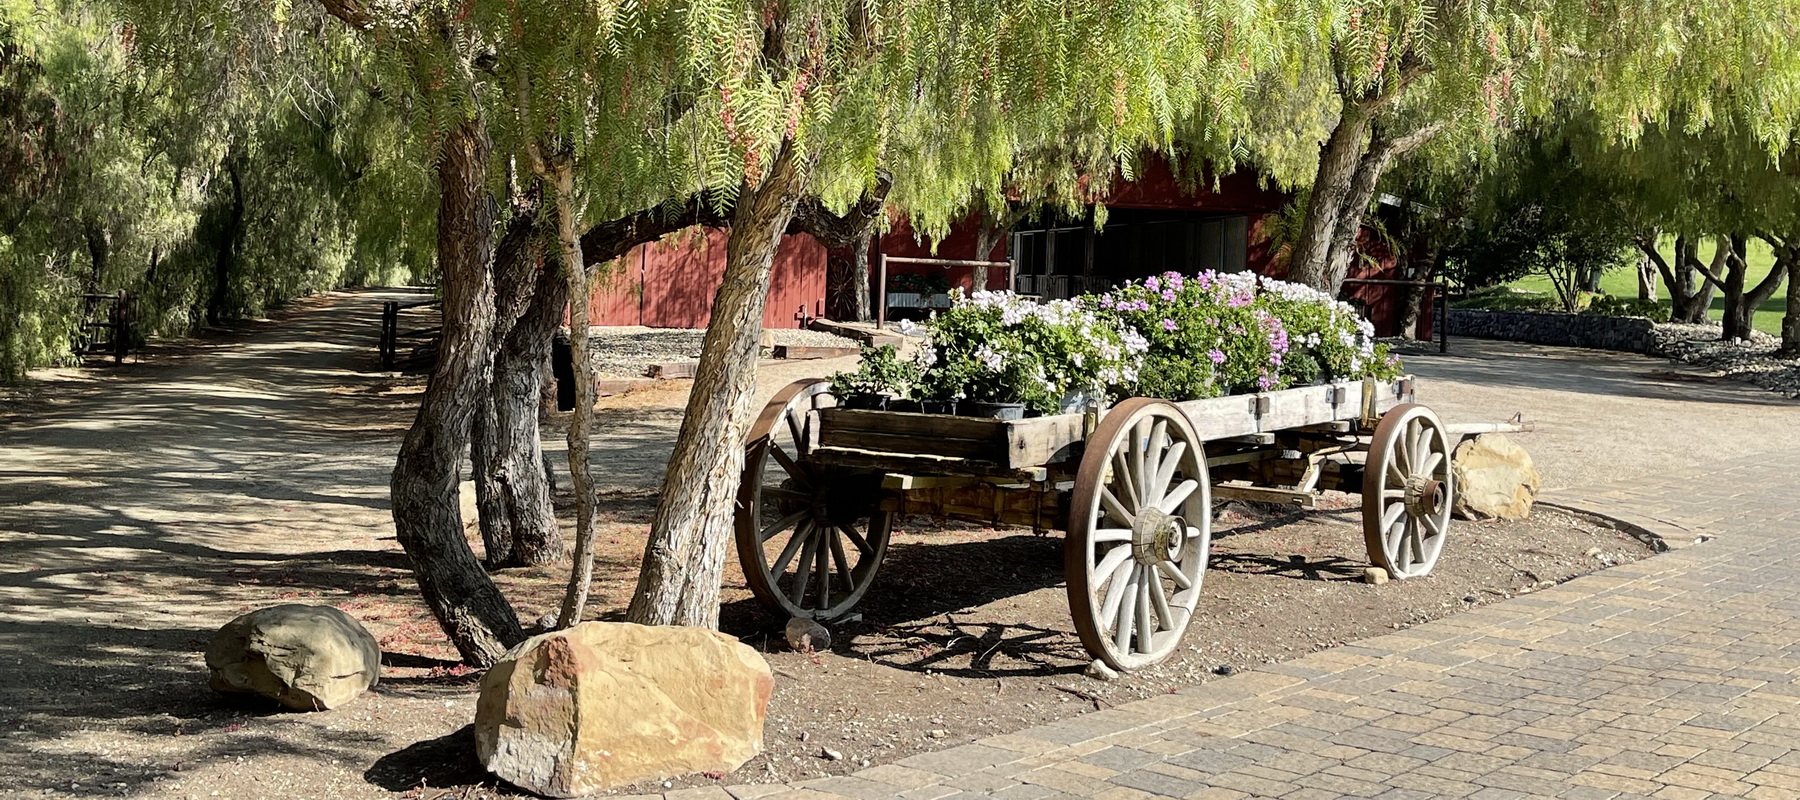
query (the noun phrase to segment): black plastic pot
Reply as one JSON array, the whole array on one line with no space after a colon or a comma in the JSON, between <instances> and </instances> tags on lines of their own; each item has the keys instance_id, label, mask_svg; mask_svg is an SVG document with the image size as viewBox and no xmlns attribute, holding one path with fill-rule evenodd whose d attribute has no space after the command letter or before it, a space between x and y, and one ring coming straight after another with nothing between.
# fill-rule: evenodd
<instances>
[{"instance_id":1,"label":"black plastic pot","mask_svg":"<svg viewBox=\"0 0 1800 800\"><path fill-rule=\"evenodd\" d=\"M848 409L865 410L887 410L890 398L885 395L873 394L862 394L860 395L851 395L843 398L843 406Z\"/></svg>"},{"instance_id":2,"label":"black plastic pot","mask_svg":"<svg viewBox=\"0 0 1800 800\"><path fill-rule=\"evenodd\" d=\"M965 416L993 418L1003 420L1016 420L1024 418L1026 408L1023 403L997 403L973 401L964 401L959 408L959 412Z\"/></svg>"},{"instance_id":3,"label":"black plastic pot","mask_svg":"<svg viewBox=\"0 0 1800 800\"><path fill-rule=\"evenodd\" d=\"M957 413L957 401L951 400L929 400L921 402L921 412L929 414L953 415Z\"/></svg>"}]
</instances>

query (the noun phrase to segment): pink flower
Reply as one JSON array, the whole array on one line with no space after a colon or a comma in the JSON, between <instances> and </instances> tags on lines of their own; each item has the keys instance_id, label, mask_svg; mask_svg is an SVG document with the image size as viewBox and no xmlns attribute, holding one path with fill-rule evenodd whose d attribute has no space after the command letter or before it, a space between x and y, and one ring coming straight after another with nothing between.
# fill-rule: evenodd
<instances>
[{"instance_id":1,"label":"pink flower","mask_svg":"<svg viewBox=\"0 0 1800 800\"><path fill-rule=\"evenodd\" d=\"M1176 298L1176 292L1172 289L1167 289L1162 292L1161 296L1164 301L1169 302L1173 302Z\"/></svg>"},{"instance_id":2,"label":"pink flower","mask_svg":"<svg viewBox=\"0 0 1800 800\"><path fill-rule=\"evenodd\" d=\"M1171 319L1166 318L1162 320L1162 327L1167 331L1174 331L1178 327L1176 322Z\"/></svg>"},{"instance_id":3,"label":"pink flower","mask_svg":"<svg viewBox=\"0 0 1800 800\"><path fill-rule=\"evenodd\" d=\"M1210 360L1215 364L1222 364L1226 359L1225 353L1218 349L1212 349L1207 354Z\"/></svg>"},{"instance_id":4,"label":"pink flower","mask_svg":"<svg viewBox=\"0 0 1800 800\"><path fill-rule=\"evenodd\" d=\"M1160 290L1160 283L1156 277L1152 276L1145 279L1144 286L1153 292Z\"/></svg>"}]
</instances>

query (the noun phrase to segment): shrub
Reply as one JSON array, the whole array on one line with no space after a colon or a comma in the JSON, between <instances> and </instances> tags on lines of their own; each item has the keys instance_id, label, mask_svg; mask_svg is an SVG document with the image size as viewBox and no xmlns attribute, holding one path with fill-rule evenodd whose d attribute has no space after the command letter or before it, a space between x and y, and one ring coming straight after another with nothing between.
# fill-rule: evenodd
<instances>
[{"instance_id":1,"label":"shrub","mask_svg":"<svg viewBox=\"0 0 1800 800\"><path fill-rule=\"evenodd\" d=\"M1591 298L1583 313L1604 316L1633 317L1644 317L1658 323L1668 322L1670 318L1670 307L1657 301L1608 295L1596 295Z\"/></svg>"}]
</instances>

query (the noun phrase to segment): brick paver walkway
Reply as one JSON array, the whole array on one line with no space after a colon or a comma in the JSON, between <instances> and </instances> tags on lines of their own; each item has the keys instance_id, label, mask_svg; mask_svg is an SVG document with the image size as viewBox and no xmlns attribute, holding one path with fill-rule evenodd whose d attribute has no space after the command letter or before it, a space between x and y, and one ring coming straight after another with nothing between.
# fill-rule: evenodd
<instances>
[{"instance_id":1,"label":"brick paver walkway","mask_svg":"<svg viewBox=\"0 0 1800 800\"><path fill-rule=\"evenodd\" d=\"M1622 515L1680 545L1711 536L1712 541L1576 579L1559 586L1397 632L1162 696L838 777L789 784L671 791L669 800L989 797L1014 800L1072 797L1325 800L1338 797L1617 800L1633 797L1800 799L1800 527L1800 453L1740 459L1664 474L1656 480L1562 494L1557 502Z\"/></svg>"}]
</instances>

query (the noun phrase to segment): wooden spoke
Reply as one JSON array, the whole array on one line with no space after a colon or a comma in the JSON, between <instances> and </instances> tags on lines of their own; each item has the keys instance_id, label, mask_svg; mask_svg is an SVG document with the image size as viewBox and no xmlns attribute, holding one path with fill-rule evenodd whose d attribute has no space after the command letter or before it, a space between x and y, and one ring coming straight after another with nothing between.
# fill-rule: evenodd
<instances>
[{"instance_id":1,"label":"wooden spoke","mask_svg":"<svg viewBox=\"0 0 1800 800\"><path fill-rule=\"evenodd\" d=\"M1130 641L1138 605L1135 595L1140 572L1133 563L1123 588L1119 593L1122 597L1114 628L1114 642L1119 651L1131 654Z\"/></svg>"},{"instance_id":2,"label":"wooden spoke","mask_svg":"<svg viewBox=\"0 0 1800 800\"><path fill-rule=\"evenodd\" d=\"M1163 401L1135 397L1112 408L1089 438L1077 473L1065 543L1065 572L1072 613L1084 647L1114 669L1135 669L1165 660L1178 646L1197 601L1210 541L1211 492L1201 440L1180 408ZM1165 526L1179 524L1177 517L1190 523L1172 531Z\"/></svg>"},{"instance_id":3,"label":"wooden spoke","mask_svg":"<svg viewBox=\"0 0 1800 800\"><path fill-rule=\"evenodd\" d=\"M854 592L856 587L854 576L851 570L842 540L837 534L828 533L830 549L833 561L847 591Z\"/></svg>"},{"instance_id":4,"label":"wooden spoke","mask_svg":"<svg viewBox=\"0 0 1800 800\"><path fill-rule=\"evenodd\" d=\"M1183 504L1200 486L1199 481L1188 479L1178 486L1155 504L1158 509L1167 514L1175 513Z\"/></svg>"},{"instance_id":5,"label":"wooden spoke","mask_svg":"<svg viewBox=\"0 0 1800 800\"><path fill-rule=\"evenodd\" d=\"M760 536L760 541L766 541L782 531L801 522L808 516L808 512L804 510L795 512L786 516L764 528Z\"/></svg>"},{"instance_id":6,"label":"wooden spoke","mask_svg":"<svg viewBox=\"0 0 1800 800\"><path fill-rule=\"evenodd\" d=\"M1170 562L1160 562L1156 565L1161 574L1174 582L1179 589L1186 590L1194 587L1194 583L1184 574Z\"/></svg>"},{"instance_id":7,"label":"wooden spoke","mask_svg":"<svg viewBox=\"0 0 1800 800\"><path fill-rule=\"evenodd\" d=\"M814 571L818 579L818 605L822 607L830 606L831 588L831 582L830 545L826 545L817 547L816 553L817 563ZM830 529L820 528L818 534L821 538L835 541L835 536Z\"/></svg>"},{"instance_id":8,"label":"wooden spoke","mask_svg":"<svg viewBox=\"0 0 1800 800\"><path fill-rule=\"evenodd\" d=\"M817 541L818 536L814 534L808 536L802 548L794 578L790 586L789 595L793 603L797 606L803 605L806 589L814 567L816 563ZM809 532L816 531L816 528L809 528Z\"/></svg>"},{"instance_id":9,"label":"wooden spoke","mask_svg":"<svg viewBox=\"0 0 1800 800\"><path fill-rule=\"evenodd\" d=\"M769 570L773 575L778 576L784 573L789 563L802 546L812 537L813 522L809 519L801 522L796 529L794 534L776 561Z\"/></svg>"},{"instance_id":10,"label":"wooden spoke","mask_svg":"<svg viewBox=\"0 0 1800 800\"><path fill-rule=\"evenodd\" d=\"M1363 476L1364 530L1369 559L1397 578L1419 577L1431 572L1446 542L1454 488L1444 427L1429 409L1415 404L1402 404L1386 412L1371 436Z\"/></svg>"},{"instance_id":11,"label":"wooden spoke","mask_svg":"<svg viewBox=\"0 0 1800 800\"><path fill-rule=\"evenodd\" d=\"M1167 453L1151 484L1154 492L1166 492L1186 452L1187 446L1186 442L1177 441L1172 444Z\"/></svg>"},{"instance_id":12,"label":"wooden spoke","mask_svg":"<svg viewBox=\"0 0 1800 800\"><path fill-rule=\"evenodd\" d=\"M1095 542L1126 542L1131 540L1131 530L1122 528L1103 528L1094 531L1093 538Z\"/></svg>"},{"instance_id":13,"label":"wooden spoke","mask_svg":"<svg viewBox=\"0 0 1800 800\"><path fill-rule=\"evenodd\" d=\"M1129 511L1134 512L1142 506L1141 498L1129 465L1127 454L1122 450L1115 453L1113 457L1113 476L1122 488L1124 498L1130 502ZM1119 518L1129 524L1132 517L1128 515ZM1119 502L1119 497L1114 494L1113 499L1114 504Z\"/></svg>"},{"instance_id":14,"label":"wooden spoke","mask_svg":"<svg viewBox=\"0 0 1800 800\"><path fill-rule=\"evenodd\" d=\"M1114 519L1127 525L1133 524L1135 516L1125 510L1109 488L1101 487L1101 499L1105 506L1107 511Z\"/></svg>"},{"instance_id":15,"label":"wooden spoke","mask_svg":"<svg viewBox=\"0 0 1800 800\"><path fill-rule=\"evenodd\" d=\"M852 543L857 550L864 554L872 554L874 550L866 539L857 532L853 525L839 525L838 528Z\"/></svg>"},{"instance_id":16,"label":"wooden spoke","mask_svg":"<svg viewBox=\"0 0 1800 800\"><path fill-rule=\"evenodd\" d=\"M789 477L799 486L804 489L812 489L810 480L806 471L775 442L771 441L767 444L767 450L776 460Z\"/></svg>"}]
</instances>

